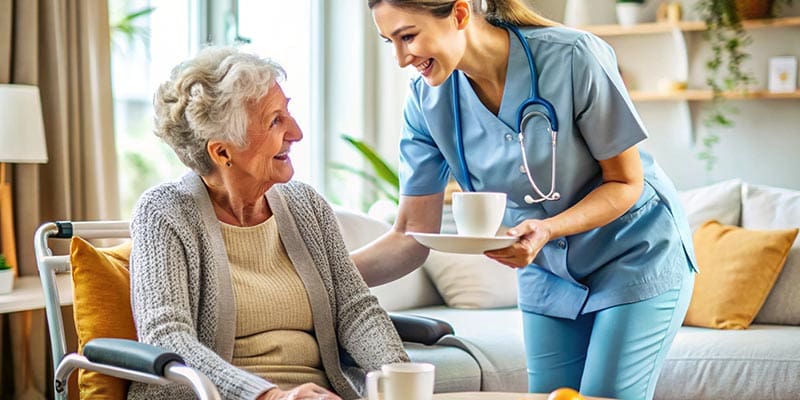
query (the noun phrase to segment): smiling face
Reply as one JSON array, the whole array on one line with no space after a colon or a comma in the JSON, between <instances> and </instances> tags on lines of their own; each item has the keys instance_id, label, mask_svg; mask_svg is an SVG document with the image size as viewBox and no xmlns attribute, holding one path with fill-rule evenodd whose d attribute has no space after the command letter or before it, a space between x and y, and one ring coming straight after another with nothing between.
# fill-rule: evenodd
<instances>
[{"instance_id":1,"label":"smiling face","mask_svg":"<svg viewBox=\"0 0 800 400\"><path fill-rule=\"evenodd\" d=\"M396 7L384 2L377 5L372 9L373 19L380 36L388 43L393 44L395 57L401 68L412 67L418 71L429 86L438 86L445 82L458 66L466 47L466 42L463 32L469 17L469 7L458 1L448 17L438 18L428 13Z\"/></svg>"},{"instance_id":2,"label":"smiling face","mask_svg":"<svg viewBox=\"0 0 800 400\"><path fill-rule=\"evenodd\" d=\"M248 111L247 144L242 148L233 147L229 148L232 172L236 173L237 179L246 184L257 182L265 183L268 187L276 183L288 182L293 175L294 170L289 155L289 151L292 144L302 139L303 135L295 120L291 115L288 109L289 100L285 95L280 85L276 83L270 89L261 99L248 105Z\"/></svg>"}]
</instances>

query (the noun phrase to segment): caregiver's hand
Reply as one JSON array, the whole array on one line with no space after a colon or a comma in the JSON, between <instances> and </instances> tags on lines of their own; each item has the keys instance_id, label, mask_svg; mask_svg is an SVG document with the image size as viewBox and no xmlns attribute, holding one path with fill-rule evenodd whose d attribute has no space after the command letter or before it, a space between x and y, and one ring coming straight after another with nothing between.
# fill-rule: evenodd
<instances>
[{"instance_id":1,"label":"caregiver's hand","mask_svg":"<svg viewBox=\"0 0 800 400\"><path fill-rule=\"evenodd\" d=\"M260 397L259 400L298 400L302 399L325 400L341 400L340 397L327 390L312 383L307 383L286 391L284 391L278 388L273 388Z\"/></svg>"},{"instance_id":2,"label":"caregiver's hand","mask_svg":"<svg viewBox=\"0 0 800 400\"><path fill-rule=\"evenodd\" d=\"M507 266L514 268L521 268L530 264L544 246L551 238L551 231L544 221L535 219L529 219L508 230L508 235L515 236L519 236L520 240L507 248L490 251L483 253L487 256Z\"/></svg>"}]
</instances>

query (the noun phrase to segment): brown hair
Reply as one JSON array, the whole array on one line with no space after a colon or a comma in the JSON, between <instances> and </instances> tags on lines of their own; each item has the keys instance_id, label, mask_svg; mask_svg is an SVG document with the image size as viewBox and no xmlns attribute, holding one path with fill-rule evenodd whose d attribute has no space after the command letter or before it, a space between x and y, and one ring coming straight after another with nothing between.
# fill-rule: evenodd
<instances>
[{"instance_id":1,"label":"brown hair","mask_svg":"<svg viewBox=\"0 0 800 400\"><path fill-rule=\"evenodd\" d=\"M471 0L472 8L492 24L503 23L519 26L555 26L559 24L542 16L527 6L523 0ZM368 7L372 9L383 2L398 8L424 12L439 18L444 18L450 14L456 1L452 0L368 0Z\"/></svg>"}]
</instances>

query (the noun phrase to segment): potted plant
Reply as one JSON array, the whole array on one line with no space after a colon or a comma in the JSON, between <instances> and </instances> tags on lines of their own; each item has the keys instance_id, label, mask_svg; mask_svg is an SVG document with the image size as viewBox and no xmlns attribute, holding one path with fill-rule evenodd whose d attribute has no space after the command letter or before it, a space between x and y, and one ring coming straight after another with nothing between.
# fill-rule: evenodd
<instances>
[{"instance_id":1,"label":"potted plant","mask_svg":"<svg viewBox=\"0 0 800 400\"><path fill-rule=\"evenodd\" d=\"M0 294L10 293L12 291L14 282L15 274L13 269L11 265L7 262L5 257L0 253Z\"/></svg>"},{"instance_id":2,"label":"potted plant","mask_svg":"<svg viewBox=\"0 0 800 400\"><path fill-rule=\"evenodd\" d=\"M397 171L372 147L365 142L346 134L339 136L357 151L370 166L371 172L339 163L332 163L331 168L354 174L360 177L370 184L377 191L378 199L369 205L368 215L392 224L396 215L399 198L399 179Z\"/></svg>"},{"instance_id":3,"label":"potted plant","mask_svg":"<svg viewBox=\"0 0 800 400\"><path fill-rule=\"evenodd\" d=\"M642 22L642 16L644 0L616 0L616 10L618 23L623 26L630 26Z\"/></svg>"},{"instance_id":4,"label":"potted plant","mask_svg":"<svg viewBox=\"0 0 800 400\"><path fill-rule=\"evenodd\" d=\"M743 69L743 62L750 57L745 48L753 41L741 25L743 20L777 15L782 5L791 5L792 0L699 0L695 6L699 16L708 26L704 33L704 38L709 42L712 56L705 64L706 73L706 83L712 91L712 101L704 121L707 131L702 140L703 147L698 156L705 164L707 172L712 170L718 158L712 152L713 146L719 142L720 138L717 132L719 128L729 128L733 126L731 115L737 111L726 103L723 96L725 92L746 91L755 80L751 73Z\"/></svg>"}]
</instances>

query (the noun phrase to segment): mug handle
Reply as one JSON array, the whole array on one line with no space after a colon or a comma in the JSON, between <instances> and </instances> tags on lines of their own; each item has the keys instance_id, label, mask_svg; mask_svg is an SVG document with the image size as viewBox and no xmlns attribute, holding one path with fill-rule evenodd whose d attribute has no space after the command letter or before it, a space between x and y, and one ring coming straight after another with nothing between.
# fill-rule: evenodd
<instances>
[{"instance_id":1,"label":"mug handle","mask_svg":"<svg viewBox=\"0 0 800 400\"><path fill-rule=\"evenodd\" d=\"M378 385L380 380L385 377L382 371L378 370L369 372L366 377L366 381L368 400L379 400L379 396Z\"/></svg>"}]
</instances>

